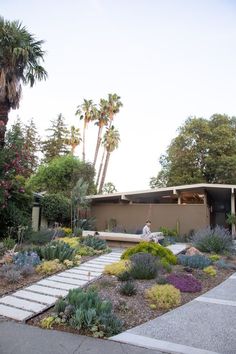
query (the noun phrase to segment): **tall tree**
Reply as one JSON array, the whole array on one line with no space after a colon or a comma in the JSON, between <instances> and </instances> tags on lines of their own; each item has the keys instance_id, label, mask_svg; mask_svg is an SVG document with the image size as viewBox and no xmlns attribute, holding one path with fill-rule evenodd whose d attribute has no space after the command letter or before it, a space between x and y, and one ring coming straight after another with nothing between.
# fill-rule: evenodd
<instances>
[{"instance_id":1,"label":"tall tree","mask_svg":"<svg viewBox=\"0 0 236 354\"><path fill-rule=\"evenodd\" d=\"M95 105L92 100L87 100L85 98L83 104L77 106L77 109L75 114L78 115L80 120L83 120L83 150L82 154L83 158L83 161L85 161L85 156L86 136L86 129L89 123L90 122L96 119L97 115L97 110Z\"/></svg>"},{"instance_id":2,"label":"tall tree","mask_svg":"<svg viewBox=\"0 0 236 354\"><path fill-rule=\"evenodd\" d=\"M75 128L74 126L71 126L70 131L66 139L65 140L66 144L70 146L71 148L71 154L74 155L75 149L81 143L80 130L79 128Z\"/></svg>"},{"instance_id":3,"label":"tall tree","mask_svg":"<svg viewBox=\"0 0 236 354\"><path fill-rule=\"evenodd\" d=\"M57 118L55 120L51 121L51 126L47 131L51 132L51 133L43 143L42 146L42 150L44 154L44 160L47 164L49 162L56 157L64 155L68 153L69 153L68 146L67 148L66 140L68 135L68 131L64 121L65 120L61 113L59 114Z\"/></svg>"},{"instance_id":4,"label":"tall tree","mask_svg":"<svg viewBox=\"0 0 236 354\"><path fill-rule=\"evenodd\" d=\"M110 123L109 127L111 127L113 123L114 117L115 114L119 113L120 109L123 105L120 99L120 98L121 97L116 94L108 94L108 105L109 117Z\"/></svg>"},{"instance_id":5,"label":"tall tree","mask_svg":"<svg viewBox=\"0 0 236 354\"><path fill-rule=\"evenodd\" d=\"M108 128L104 136L104 142L103 142L106 149L106 157L103 170L100 184L99 189L99 193L103 192L102 191L105 180L111 153L116 149L118 148L120 137L118 130L113 127L115 126L110 126L112 127Z\"/></svg>"},{"instance_id":6,"label":"tall tree","mask_svg":"<svg viewBox=\"0 0 236 354\"><path fill-rule=\"evenodd\" d=\"M109 119L109 108L108 101L104 99L101 99L99 105L99 109L97 113L97 120L95 123L98 127L98 133L96 146L93 164L95 167L97 159L99 151L101 145L103 128L108 125Z\"/></svg>"},{"instance_id":7,"label":"tall tree","mask_svg":"<svg viewBox=\"0 0 236 354\"><path fill-rule=\"evenodd\" d=\"M202 118L191 118L187 119L183 126L179 128L179 133L177 137L173 139L167 150L166 154L161 156L160 163L162 168L156 178L151 178L151 187L168 186L205 182L208 183L236 183L236 118L225 115L215 114L209 120Z\"/></svg>"},{"instance_id":8,"label":"tall tree","mask_svg":"<svg viewBox=\"0 0 236 354\"><path fill-rule=\"evenodd\" d=\"M42 80L47 78L47 72L40 64L45 53L42 49L43 41L36 40L34 36L26 30L19 21L15 21L11 22L6 20L2 17L0 17L0 149L2 149L4 145L6 128L8 120L8 116L10 109L18 109L21 96L21 83L28 84L32 87L36 80Z\"/></svg>"},{"instance_id":9,"label":"tall tree","mask_svg":"<svg viewBox=\"0 0 236 354\"><path fill-rule=\"evenodd\" d=\"M117 192L115 185L111 182L107 182L106 184L105 182L102 192L105 194L111 194Z\"/></svg>"},{"instance_id":10,"label":"tall tree","mask_svg":"<svg viewBox=\"0 0 236 354\"><path fill-rule=\"evenodd\" d=\"M28 153L30 158L29 161L29 168L32 174L35 171L38 165L39 161L38 153L40 146L40 138L34 121L32 117L31 120L25 125L24 130L24 142L25 148Z\"/></svg>"}]
</instances>

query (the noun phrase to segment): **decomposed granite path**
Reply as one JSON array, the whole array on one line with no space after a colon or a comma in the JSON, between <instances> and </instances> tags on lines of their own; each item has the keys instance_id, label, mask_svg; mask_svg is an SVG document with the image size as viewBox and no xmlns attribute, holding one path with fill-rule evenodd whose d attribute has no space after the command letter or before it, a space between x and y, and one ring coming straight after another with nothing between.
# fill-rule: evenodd
<instances>
[{"instance_id":1,"label":"decomposed granite path","mask_svg":"<svg viewBox=\"0 0 236 354\"><path fill-rule=\"evenodd\" d=\"M55 304L59 296L60 297L65 297L68 293L70 289L78 288L99 277L102 273L105 266L119 260L123 250L113 250L111 253L102 255L78 266L64 271L55 275L50 276L36 283L4 297L0 298L0 315L8 318L20 321L24 321L40 313Z\"/></svg>"}]
</instances>

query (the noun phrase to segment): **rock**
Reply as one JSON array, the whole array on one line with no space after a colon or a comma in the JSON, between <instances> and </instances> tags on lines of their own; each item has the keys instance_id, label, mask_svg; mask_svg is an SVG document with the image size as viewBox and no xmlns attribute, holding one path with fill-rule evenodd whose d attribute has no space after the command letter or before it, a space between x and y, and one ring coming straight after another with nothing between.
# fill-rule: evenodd
<instances>
[{"instance_id":1,"label":"rock","mask_svg":"<svg viewBox=\"0 0 236 354\"><path fill-rule=\"evenodd\" d=\"M192 256L197 254L202 255L202 254L199 250L194 247L190 247L186 252L187 257L188 256Z\"/></svg>"}]
</instances>

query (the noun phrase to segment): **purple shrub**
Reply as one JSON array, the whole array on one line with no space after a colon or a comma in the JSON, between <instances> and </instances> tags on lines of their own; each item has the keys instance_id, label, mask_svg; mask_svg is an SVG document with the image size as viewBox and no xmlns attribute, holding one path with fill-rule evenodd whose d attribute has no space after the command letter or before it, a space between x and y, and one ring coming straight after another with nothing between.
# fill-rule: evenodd
<instances>
[{"instance_id":1,"label":"purple shrub","mask_svg":"<svg viewBox=\"0 0 236 354\"><path fill-rule=\"evenodd\" d=\"M168 282L174 286L182 292L198 292L202 290L202 288L201 284L193 275L189 274L179 274L173 273L168 276L167 277Z\"/></svg>"}]
</instances>

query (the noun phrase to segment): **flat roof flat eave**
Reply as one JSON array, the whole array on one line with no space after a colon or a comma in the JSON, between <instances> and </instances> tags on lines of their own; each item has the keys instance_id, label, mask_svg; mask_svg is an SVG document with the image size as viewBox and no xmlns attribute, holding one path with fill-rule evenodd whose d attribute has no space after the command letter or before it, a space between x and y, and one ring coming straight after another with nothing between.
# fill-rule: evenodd
<instances>
[{"instance_id":1,"label":"flat roof flat eave","mask_svg":"<svg viewBox=\"0 0 236 354\"><path fill-rule=\"evenodd\" d=\"M236 185L226 184L218 184L198 183L200 184L195 184L176 186L167 187L144 190L128 192L118 192L110 194L101 194L88 196L85 198L94 200L95 199L107 199L114 198L112 199L121 198L125 198L127 196L147 194L154 194L159 192L172 191L170 190L177 191L178 191L190 189L205 189L209 188L226 189L236 189Z\"/></svg>"}]
</instances>

